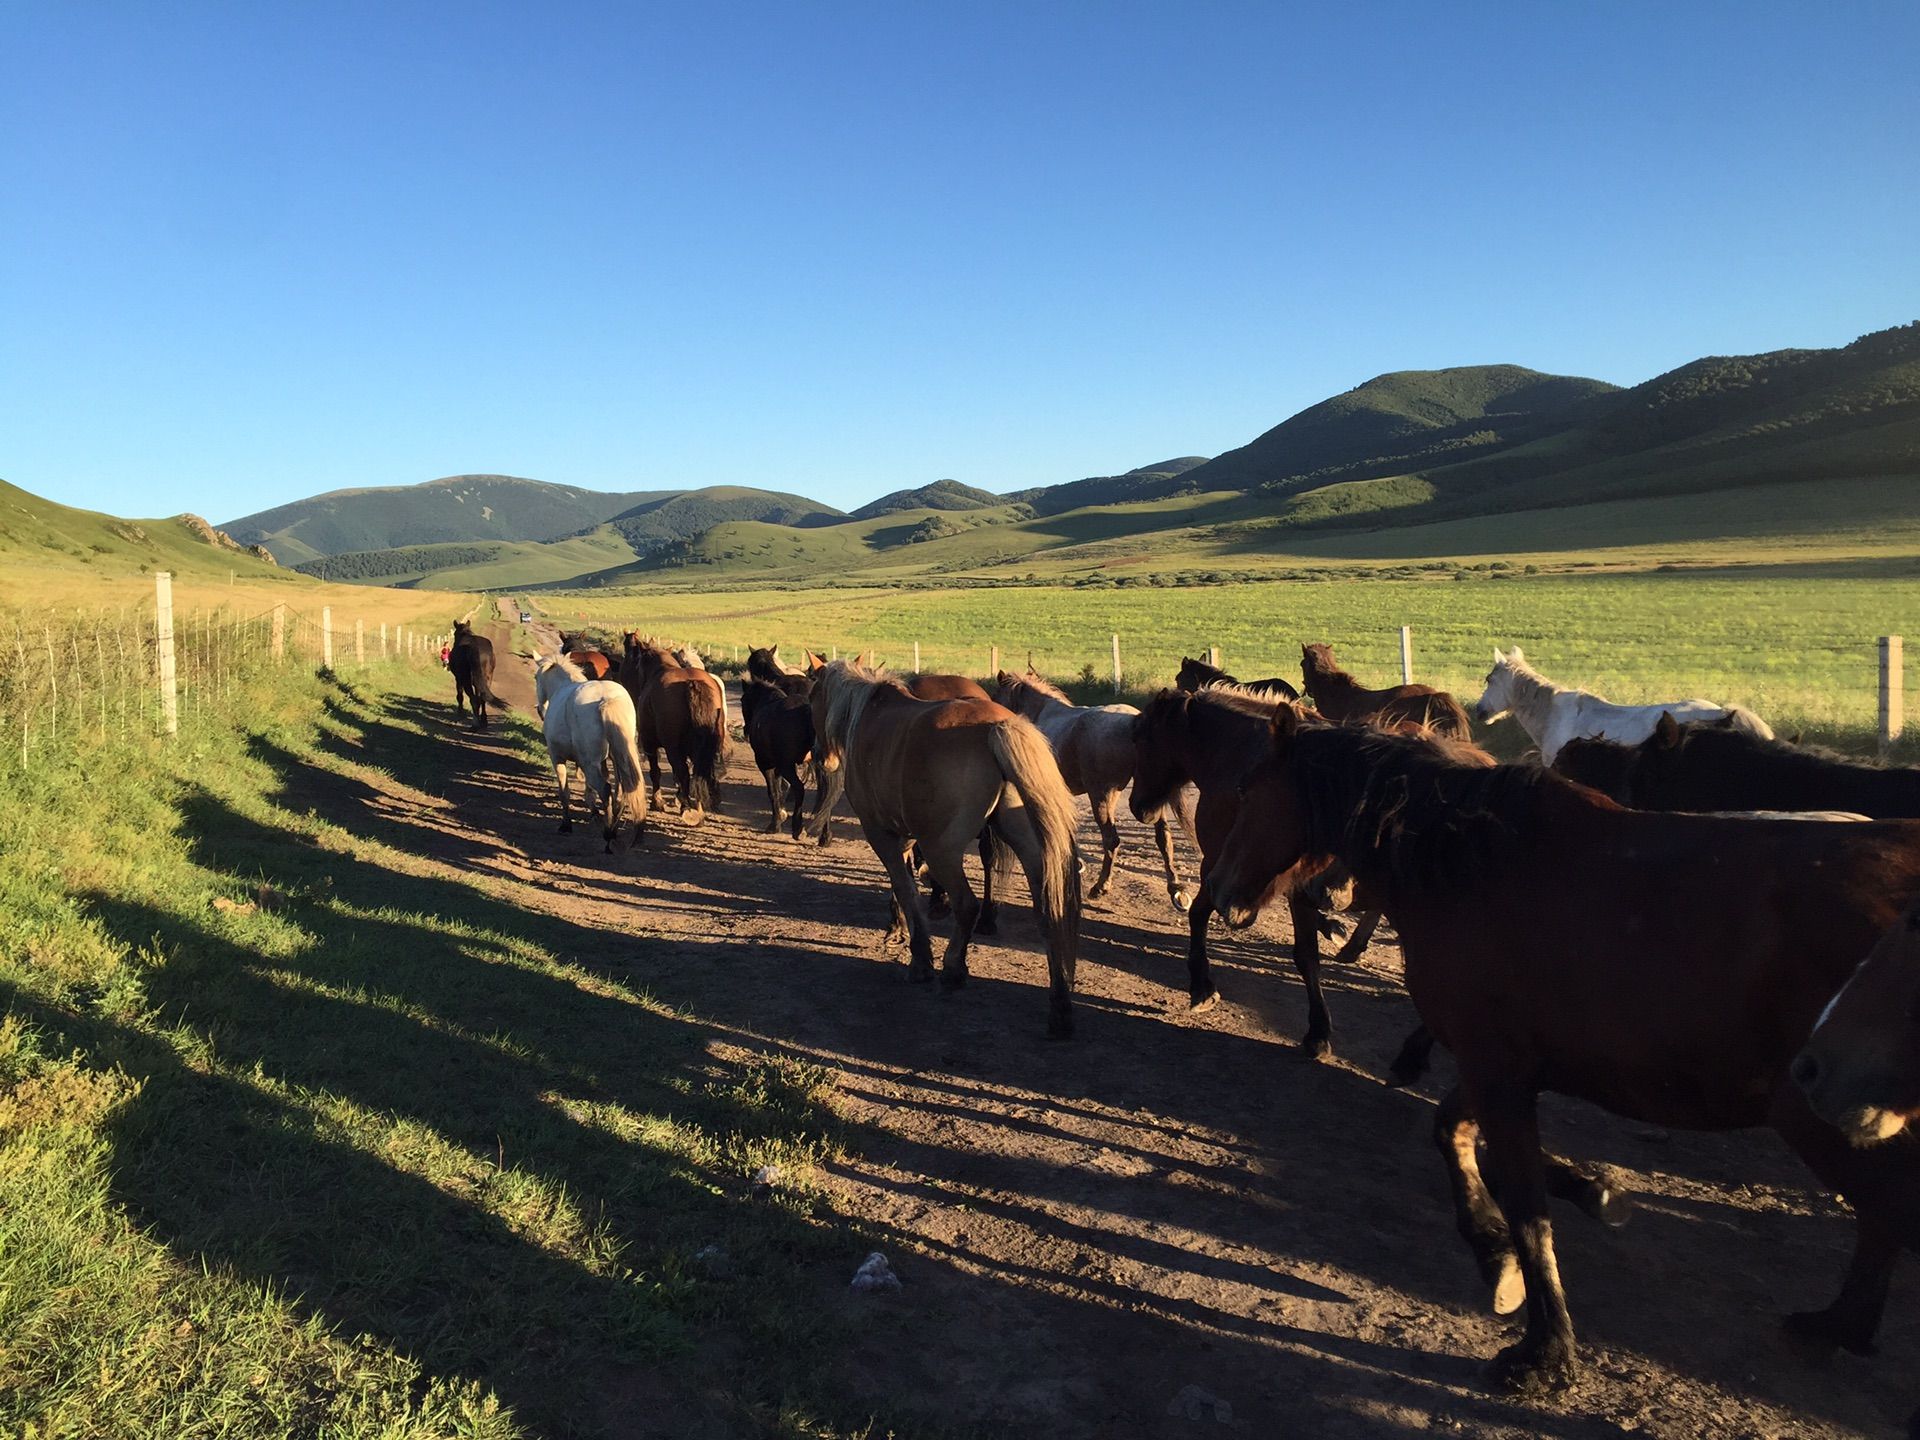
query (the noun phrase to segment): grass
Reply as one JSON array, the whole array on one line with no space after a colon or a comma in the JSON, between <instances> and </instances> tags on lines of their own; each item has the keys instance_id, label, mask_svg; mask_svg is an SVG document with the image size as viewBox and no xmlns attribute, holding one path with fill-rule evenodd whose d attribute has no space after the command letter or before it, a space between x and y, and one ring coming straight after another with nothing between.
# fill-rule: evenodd
<instances>
[{"instance_id":1,"label":"grass","mask_svg":"<svg viewBox=\"0 0 1920 1440\"><path fill-rule=\"evenodd\" d=\"M192 716L175 742L93 735L68 750L0 756L10 821L0 832L0 1434L493 1437L597 1433L627 1404L687 1405L687 1434L868 1435L870 1419L829 1387L823 1358L845 1340L821 1286L844 1284L865 1243L833 1221L809 1175L843 1143L825 1069L754 1052L634 987L601 934L515 907L492 886L417 859L412 828L364 804L377 760L437 792L468 781L445 764L440 676L391 664L352 686L288 665ZM769 1199L748 1200L744 1177L773 1162L789 1177ZM509 726L519 756L531 756L532 731Z\"/></svg>"},{"instance_id":2,"label":"grass","mask_svg":"<svg viewBox=\"0 0 1920 1440\"><path fill-rule=\"evenodd\" d=\"M1298 675L1301 642L1329 640L1344 664L1369 684L1398 681L1398 625L1413 626L1417 677L1473 698L1491 662L1491 648L1519 643L1547 674L1626 702L1702 696L1748 704L1777 725L1858 750L1872 748L1877 700L1876 636L1920 633L1920 571L1904 561L1883 567L1750 567L1744 570L1532 575L1507 562L1486 562L1463 579L1394 580L1336 579L1158 588L1143 585L1066 588L1041 585L975 589L645 592L542 595L537 602L561 622L662 630L720 656L779 640L784 651L875 648L886 662L905 668L919 640L923 667L984 675L993 643L1009 668L1032 661L1048 675L1110 677L1110 635L1120 633L1127 688L1140 692L1171 681L1181 656L1219 645L1227 669L1246 676ZM1909 692L1918 675L1908 659Z\"/></svg>"}]
</instances>

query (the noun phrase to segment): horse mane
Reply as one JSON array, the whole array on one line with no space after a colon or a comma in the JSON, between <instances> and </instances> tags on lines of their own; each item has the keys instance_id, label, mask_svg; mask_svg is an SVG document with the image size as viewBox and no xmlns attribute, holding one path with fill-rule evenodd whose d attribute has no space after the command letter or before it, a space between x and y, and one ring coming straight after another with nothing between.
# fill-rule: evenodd
<instances>
[{"instance_id":1,"label":"horse mane","mask_svg":"<svg viewBox=\"0 0 1920 1440\"><path fill-rule=\"evenodd\" d=\"M1279 706L1290 704L1284 697L1268 692L1255 690L1238 682L1223 680L1211 680L1193 692L1185 692L1190 701L1217 700L1223 702L1223 707L1244 714L1270 717Z\"/></svg>"},{"instance_id":2,"label":"horse mane","mask_svg":"<svg viewBox=\"0 0 1920 1440\"><path fill-rule=\"evenodd\" d=\"M564 653L556 653L552 655L539 657L536 664L537 672L556 668L569 679L583 683L589 678L582 669Z\"/></svg>"},{"instance_id":3,"label":"horse mane","mask_svg":"<svg viewBox=\"0 0 1920 1440\"><path fill-rule=\"evenodd\" d=\"M822 728L830 742L845 748L850 746L853 730L868 704L883 691L891 691L912 700L912 694L900 680L882 670L860 665L853 660L837 660L829 663L815 678L816 689L825 696L825 712L822 718Z\"/></svg>"},{"instance_id":4,"label":"horse mane","mask_svg":"<svg viewBox=\"0 0 1920 1440\"><path fill-rule=\"evenodd\" d=\"M1766 738L1736 727L1723 720L1681 724L1676 750L1683 755L1690 748L1712 749L1722 746L1744 756L1764 759L1781 768L1793 768L1812 775L1827 766L1843 765L1855 771L1877 773L1906 771L1911 768L1846 754L1828 747L1810 744L1795 744L1775 738ZM1656 742L1651 738L1629 749L1644 750Z\"/></svg>"},{"instance_id":5,"label":"horse mane","mask_svg":"<svg viewBox=\"0 0 1920 1440\"><path fill-rule=\"evenodd\" d=\"M1074 706L1074 702L1057 687L1034 672L1030 671L1023 675L1002 671L999 677L1004 683L1016 689L1025 688L1065 705Z\"/></svg>"},{"instance_id":6,"label":"horse mane","mask_svg":"<svg viewBox=\"0 0 1920 1440\"><path fill-rule=\"evenodd\" d=\"M1602 807L1612 803L1552 772L1530 765L1488 765L1474 747L1371 727L1316 726L1297 729L1289 745L1289 768L1303 798L1309 853L1340 855L1360 874L1396 887L1427 888L1444 884L1482 885L1510 870L1513 854L1544 795L1558 792L1587 797Z\"/></svg>"}]
</instances>

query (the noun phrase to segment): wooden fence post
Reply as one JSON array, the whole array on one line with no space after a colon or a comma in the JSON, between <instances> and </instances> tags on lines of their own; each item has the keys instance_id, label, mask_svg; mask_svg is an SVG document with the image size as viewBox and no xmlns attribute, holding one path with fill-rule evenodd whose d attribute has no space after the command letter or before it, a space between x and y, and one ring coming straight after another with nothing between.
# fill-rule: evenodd
<instances>
[{"instance_id":1,"label":"wooden fence post","mask_svg":"<svg viewBox=\"0 0 1920 1440\"><path fill-rule=\"evenodd\" d=\"M163 733L169 735L178 734L178 705L171 580L171 572L156 572L156 653Z\"/></svg>"},{"instance_id":2,"label":"wooden fence post","mask_svg":"<svg viewBox=\"0 0 1920 1440\"><path fill-rule=\"evenodd\" d=\"M1880 636L1878 643L1879 674L1878 697L1879 748L1882 758L1887 757L1903 729L1903 641L1901 636Z\"/></svg>"},{"instance_id":3,"label":"wooden fence post","mask_svg":"<svg viewBox=\"0 0 1920 1440\"><path fill-rule=\"evenodd\" d=\"M356 617L354 628L354 640L355 662L357 668L364 669L365 663L364 632L364 621L360 618Z\"/></svg>"},{"instance_id":4,"label":"wooden fence post","mask_svg":"<svg viewBox=\"0 0 1920 1440\"><path fill-rule=\"evenodd\" d=\"M1120 638L1116 632L1111 638L1113 688L1117 694L1122 686L1122 671Z\"/></svg>"},{"instance_id":5,"label":"wooden fence post","mask_svg":"<svg viewBox=\"0 0 1920 1440\"><path fill-rule=\"evenodd\" d=\"M920 644L917 640L913 642L913 663L912 668L914 673L919 673L921 668Z\"/></svg>"},{"instance_id":6,"label":"wooden fence post","mask_svg":"<svg viewBox=\"0 0 1920 1440\"><path fill-rule=\"evenodd\" d=\"M388 625L384 621L380 623L380 658L383 662L389 658L388 643Z\"/></svg>"},{"instance_id":7,"label":"wooden fence post","mask_svg":"<svg viewBox=\"0 0 1920 1440\"><path fill-rule=\"evenodd\" d=\"M989 666L987 672L988 677L996 677L1000 669L1000 651L998 645L989 645Z\"/></svg>"},{"instance_id":8,"label":"wooden fence post","mask_svg":"<svg viewBox=\"0 0 1920 1440\"><path fill-rule=\"evenodd\" d=\"M1207 662L1209 666L1216 669L1220 668L1220 653L1218 645L1209 645L1207 653Z\"/></svg>"},{"instance_id":9,"label":"wooden fence post","mask_svg":"<svg viewBox=\"0 0 1920 1440\"><path fill-rule=\"evenodd\" d=\"M1403 684L1413 685L1412 634L1410 626L1403 626L1399 628L1400 649Z\"/></svg>"},{"instance_id":10,"label":"wooden fence post","mask_svg":"<svg viewBox=\"0 0 1920 1440\"><path fill-rule=\"evenodd\" d=\"M330 606L323 606L321 626L322 658L322 670L331 673L333 666L331 615Z\"/></svg>"},{"instance_id":11,"label":"wooden fence post","mask_svg":"<svg viewBox=\"0 0 1920 1440\"><path fill-rule=\"evenodd\" d=\"M270 654L273 661L278 662L284 660L285 646L286 607L284 602L278 602L273 609L271 623Z\"/></svg>"}]
</instances>

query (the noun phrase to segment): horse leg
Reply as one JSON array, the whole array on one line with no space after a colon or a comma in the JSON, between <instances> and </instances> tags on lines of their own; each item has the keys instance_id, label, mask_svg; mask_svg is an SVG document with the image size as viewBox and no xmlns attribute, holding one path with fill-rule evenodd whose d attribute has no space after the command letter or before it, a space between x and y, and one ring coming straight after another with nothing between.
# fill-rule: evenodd
<instances>
[{"instance_id":1,"label":"horse leg","mask_svg":"<svg viewBox=\"0 0 1920 1440\"><path fill-rule=\"evenodd\" d=\"M984 936L998 936L998 902L994 899L993 886L997 862L993 832L990 826L981 831L979 837L979 849L983 870L983 892L979 916L973 927L973 933Z\"/></svg>"},{"instance_id":2,"label":"horse leg","mask_svg":"<svg viewBox=\"0 0 1920 1440\"><path fill-rule=\"evenodd\" d=\"M697 826L706 816L694 797L690 752L683 746L676 750L670 748L668 758L674 773L681 804L681 816L683 823Z\"/></svg>"},{"instance_id":3,"label":"horse leg","mask_svg":"<svg viewBox=\"0 0 1920 1440\"><path fill-rule=\"evenodd\" d=\"M1204 867L1187 916L1189 931L1188 966L1189 972L1189 1008L1191 1013L1202 1013L1216 1007L1220 996L1212 981L1206 945L1207 928L1214 909Z\"/></svg>"},{"instance_id":4,"label":"horse leg","mask_svg":"<svg viewBox=\"0 0 1920 1440\"><path fill-rule=\"evenodd\" d=\"M1075 977L1076 957L1069 916L1050 916L1043 912L1039 915L1046 933L1049 976L1049 1013L1047 1037L1056 1040L1070 1039L1074 1031L1072 1000ZM1046 888L1041 838L1024 806L999 805L990 821L998 843L1011 846L1024 868L1036 911L1041 911Z\"/></svg>"},{"instance_id":5,"label":"horse leg","mask_svg":"<svg viewBox=\"0 0 1920 1440\"><path fill-rule=\"evenodd\" d=\"M903 922L910 948L909 978L917 983L931 980L934 975L929 929L921 907L917 880L906 860L906 838L893 832L875 830L862 820L862 829L887 872L893 897L896 926Z\"/></svg>"},{"instance_id":6,"label":"horse leg","mask_svg":"<svg viewBox=\"0 0 1920 1440\"><path fill-rule=\"evenodd\" d=\"M1526 1291L1526 1327L1521 1339L1498 1354L1488 1369L1493 1383L1512 1392L1534 1392L1563 1389L1574 1381L1577 1369L1574 1334L1557 1268L1537 1120L1537 1095L1512 1081L1483 1089L1473 1104L1486 1146L1485 1162L1491 1187L1517 1249Z\"/></svg>"},{"instance_id":7,"label":"horse leg","mask_svg":"<svg viewBox=\"0 0 1920 1440\"><path fill-rule=\"evenodd\" d=\"M1408 1034L1390 1067L1387 1083L1390 1088L1401 1088L1416 1083L1430 1068L1431 1054L1436 1042L1432 1032L1422 1023Z\"/></svg>"},{"instance_id":8,"label":"horse leg","mask_svg":"<svg viewBox=\"0 0 1920 1440\"><path fill-rule=\"evenodd\" d=\"M793 761L786 761L781 770L791 804L791 837L795 842L799 841L802 832L805 789Z\"/></svg>"},{"instance_id":9,"label":"horse leg","mask_svg":"<svg viewBox=\"0 0 1920 1440\"><path fill-rule=\"evenodd\" d=\"M1166 870L1168 891L1171 902L1177 910L1184 911L1189 909L1191 902L1189 895L1180 880L1174 852L1172 829L1168 821L1164 818L1154 821L1155 840Z\"/></svg>"},{"instance_id":10,"label":"horse leg","mask_svg":"<svg viewBox=\"0 0 1920 1440\"><path fill-rule=\"evenodd\" d=\"M571 833L572 827L569 810L569 791L570 787L566 760L555 759L553 764L557 785L561 817L559 833Z\"/></svg>"},{"instance_id":11,"label":"horse leg","mask_svg":"<svg viewBox=\"0 0 1920 1440\"><path fill-rule=\"evenodd\" d=\"M1309 1024L1301 1046L1310 1058L1325 1059L1332 1054L1330 1013L1324 999L1319 974L1320 961L1317 906L1304 894L1295 889L1288 898L1293 930L1292 961L1307 992Z\"/></svg>"},{"instance_id":12,"label":"horse leg","mask_svg":"<svg viewBox=\"0 0 1920 1440\"><path fill-rule=\"evenodd\" d=\"M1612 1187L1603 1177L1561 1157L1546 1153L1543 1157L1547 1190L1553 1198L1571 1202L1592 1218L1612 1229L1625 1225L1633 1209L1630 1194Z\"/></svg>"},{"instance_id":13,"label":"horse leg","mask_svg":"<svg viewBox=\"0 0 1920 1440\"><path fill-rule=\"evenodd\" d=\"M1333 958L1336 963L1356 963L1370 944L1382 917L1379 910L1369 910L1360 915L1356 921L1354 930Z\"/></svg>"},{"instance_id":14,"label":"horse leg","mask_svg":"<svg viewBox=\"0 0 1920 1440\"><path fill-rule=\"evenodd\" d=\"M1825 1348L1839 1347L1858 1355L1872 1355L1877 1348L1874 1341L1887 1300L1892 1272L1902 1246L1897 1229L1856 1212L1855 1247L1838 1296L1826 1309L1789 1314L1784 1325L1792 1336Z\"/></svg>"},{"instance_id":15,"label":"horse leg","mask_svg":"<svg viewBox=\"0 0 1920 1440\"><path fill-rule=\"evenodd\" d=\"M1470 1249L1483 1277L1492 1288L1495 1313L1507 1315L1519 1307L1525 1298L1525 1288L1507 1225L1481 1177L1478 1160L1479 1126L1467 1112L1464 1094L1457 1087L1442 1099L1435 1113L1433 1135L1447 1171L1455 1205L1457 1228Z\"/></svg>"},{"instance_id":16,"label":"horse leg","mask_svg":"<svg viewBox=\"0 0 1920 1440\"><path fill-rule=\"evenodd\" d=\"M766 785L771 814L771 818L763 833L777 834L780 830L783 817L779 792L779 771L771 766L762 770L763 780Z\"/></svg>"},{"instance_id":17,"label":"horse leg","mask_svg":"<svg viewBox=\"0 0 1920 1440\"><path fill-rule=\"evenodd\" d=\"M954 929L942 959L940 978L942 989L959 989L967 980L967 952L981 908L966 877L962 849L936 842L921 846L930 866L942 882L951 899L954 918Z\"/></svg>"},{"instance_id":18,"label":"horse leg","mask_svg":"<svg viewBox=\"0 0 1920 1440\"><path fill-rule=\"evenodd\" d=\"M1103 852L1103 862L1099 876L1087 894L1089 899L1096 900L1104 896L1109 887L1120 837L1114 818L1114 806L1118 792L1109 792L1093 801L1093 815L1101 836Z\"/></svg>"}]
</instances>

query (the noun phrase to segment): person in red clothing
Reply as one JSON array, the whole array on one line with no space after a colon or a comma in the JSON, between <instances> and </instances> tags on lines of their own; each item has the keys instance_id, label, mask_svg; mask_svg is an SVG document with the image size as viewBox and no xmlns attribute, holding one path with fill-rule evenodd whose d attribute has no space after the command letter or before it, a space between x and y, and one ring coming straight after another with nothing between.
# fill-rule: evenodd
<instances>
[{"instance_id":1,"label":"person in red clothing","mask_svg":"<svg viewBox=\"0 0 1920 1440\"><path fill-rule=\"evenodd\" d=\"M443 668L447 667L450 660L451 648L449 644L443 643L439 653L440 655L440 662Z\"/></svg>"}]
</instances>

